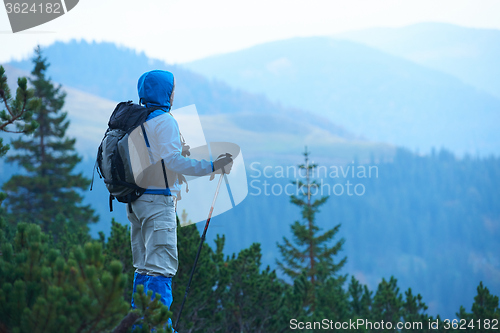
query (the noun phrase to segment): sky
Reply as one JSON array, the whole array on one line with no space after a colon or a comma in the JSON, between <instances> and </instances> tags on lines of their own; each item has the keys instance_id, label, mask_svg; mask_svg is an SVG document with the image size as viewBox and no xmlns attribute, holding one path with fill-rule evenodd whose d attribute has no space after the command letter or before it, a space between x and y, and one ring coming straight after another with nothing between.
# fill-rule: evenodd
<instances>
[{"instance_id":1,"label":"sky","mask_svg":"<svg viewBox=\"0 0 500 333\"><path fill-rule=\"evenodd\" d=\"M73 39L111 42L145 52L148 56L172 63L181 63L203 58L211 55L235 51L266 42L300 36L332 35L336 33L373 27L399 27L421 22L445 22L468 27L500 29L500 0L312 0L308 1L286 0L255 0L251 1L231 0L81 0L75 8L61 17L40 26L15 34L11 30L5 8L0 10L0 63L27 57L36 45L48 45L56 41L67 41Z\"/></svg>"}]
</instances>

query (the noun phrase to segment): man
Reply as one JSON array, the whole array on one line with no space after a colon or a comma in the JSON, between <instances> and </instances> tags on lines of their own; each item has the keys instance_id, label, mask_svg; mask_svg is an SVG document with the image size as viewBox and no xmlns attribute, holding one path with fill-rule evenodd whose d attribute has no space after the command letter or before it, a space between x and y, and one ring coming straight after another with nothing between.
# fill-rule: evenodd
<instances>
[{"instance_id":1,"label":"man","mask_svg":"<svg viewBox=\"0 0 500 333\"><path fill-rule=\"evenodd\" d=\"M183 146L177 121L169 113L172 106L174 96L175 82L173 74L167 71L154 70L143 74L138 81L138 92L141 104L147 107L159 107L148 116L145 124L148 130L144 132L147 147L154 155L163 159L161 164L165 178L165 186L149 186L144 194L131 204L131 209L127 209L128 218L131 223L131 240L133 259L135 270L133 290L135 292L138 285L143 284L146 292L150 290L161 295L161 301L170 308L173 299L171 286L172 278L176 273L178 268L178 261L176 219L176 203L180 190L179 175L203 176L208 174L221 173L223 167L225 173L229 173L232 166L232 160L230 155L222 155L213 163L206 160L196 160L188 158L185 150L183 155ZM131 306L135 308L134 299Z\"/></svg>"}]
</instances>

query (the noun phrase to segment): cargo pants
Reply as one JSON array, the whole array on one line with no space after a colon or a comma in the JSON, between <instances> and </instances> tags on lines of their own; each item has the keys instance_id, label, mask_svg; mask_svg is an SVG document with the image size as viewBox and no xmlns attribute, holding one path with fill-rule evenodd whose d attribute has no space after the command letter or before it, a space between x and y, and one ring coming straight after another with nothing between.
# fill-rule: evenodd
<instances>
[{"instance_id":1,"label":"cargo pants","mask_svg":"<svg viewBox=\"0 0 500 333\"><path fill-rule=\"evenodd\" d=\"M131 241L133 265L136 269L134 279L134 293L138 284L143 284L146 292L150 290L161 295L163 303L170 307L172 301L171 278L176 274L178 267L177 232L176 217L176 196L171 196L148 194L144 194L131 204L132 212L127 208L127 213L131 226ZM131 304L134 308L134 299Z\"/></svg>"}]
</instances>

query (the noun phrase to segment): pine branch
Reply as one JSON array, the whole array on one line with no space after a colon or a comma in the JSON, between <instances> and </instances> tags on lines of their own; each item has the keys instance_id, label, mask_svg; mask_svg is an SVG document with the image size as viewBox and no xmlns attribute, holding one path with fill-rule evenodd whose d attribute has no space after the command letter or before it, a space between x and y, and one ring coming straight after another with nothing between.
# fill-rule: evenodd
<instances>
[{"instance_id":1,"label":"pine branch","mask_svg":"<svg viewBox=\"0 0 500 333\"><path fill-rule=\"evenodd\" d=\"M31 114L36 109L37 103L32 103L30 97L33 92L27 89L27 82L26 78L18 78L18 85L19 87L16 93L16 98L12 105L10 105L10 90L7 84L7 80L3 66L0 66L0 97L10 117L7 117L6 114L2 114L2 120L6 121L0 124L0 131L12 133L22 133L27 134L32 132L36 127L35 123L28 124L31 120ZM24 125L17 124L20 129L16 131L6 128L20 120L24 120ZM28 107L28 104L33 104L32 107Z\"/></svg>"}]
</instances>

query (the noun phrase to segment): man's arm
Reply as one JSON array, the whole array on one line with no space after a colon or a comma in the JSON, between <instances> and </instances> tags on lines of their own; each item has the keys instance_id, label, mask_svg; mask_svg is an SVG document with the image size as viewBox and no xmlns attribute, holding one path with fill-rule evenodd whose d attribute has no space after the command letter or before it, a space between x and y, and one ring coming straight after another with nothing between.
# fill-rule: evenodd
<instances>
[{"instance_id":1,"label":"man's arm","mask_svg":"<svg viewBox=\"0 0 500 333\"><path fill-rule=\"evenodd\" d=\"M165 163L165 167L178 173L191 176L204 176L213 172L213 163L206 160L197 160L188 158L181 155L182 151L182 145L180 139L180 134L177 122L174 118L167 114L166 115L158 117L156 125L154 129L154 135L157 142L151 143L153 149L159 152Z\"/></svg>"}]
</instances>

